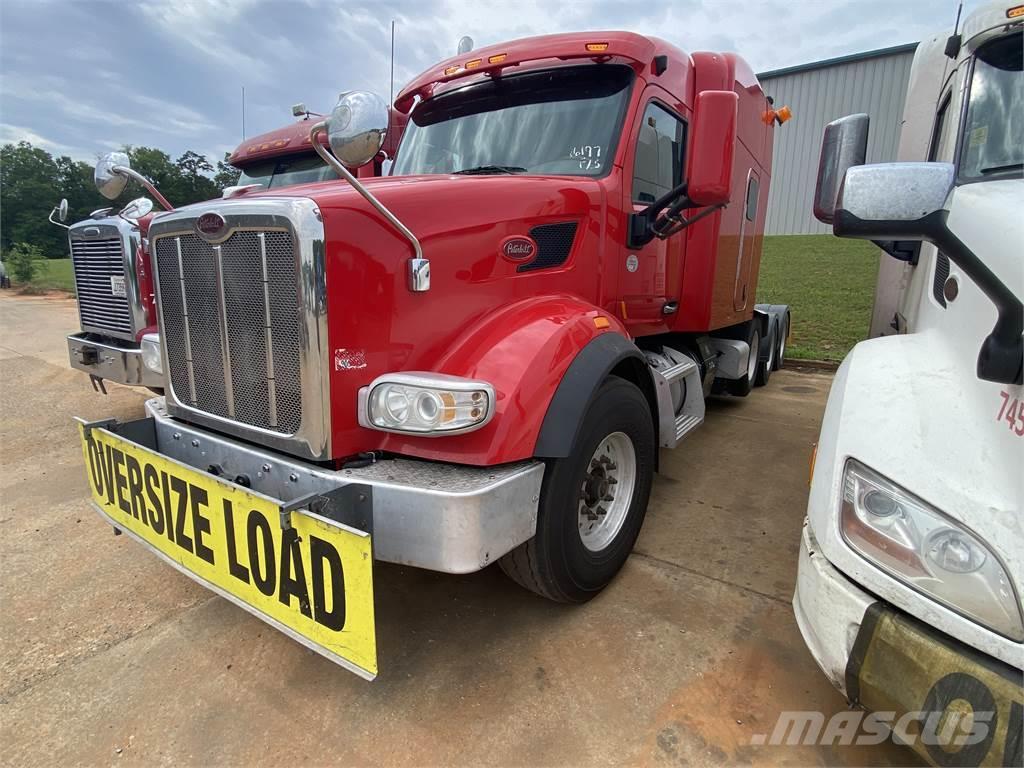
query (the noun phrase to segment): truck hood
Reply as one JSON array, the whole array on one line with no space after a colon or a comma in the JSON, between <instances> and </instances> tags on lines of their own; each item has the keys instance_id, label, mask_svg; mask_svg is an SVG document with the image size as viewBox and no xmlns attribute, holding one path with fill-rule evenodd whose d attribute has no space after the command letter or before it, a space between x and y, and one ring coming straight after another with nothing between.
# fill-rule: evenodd
<instances>
[{"instance_id":1,"label":"truck hood","mask_svg":"<svg viewBox=\"0 0 1024 768\"><path fill-rule=\"evenodd\" d=\"M580 215L586 212L588 199L600 190L600 181L579 177L523 175L476 175L433 174L359 179L376 197L405 223L422 242L432 235L460 229L465 226L481 226L519 218L547 219L558 214ZM254 195L310 197L323 209L365 209L368 213L372 208L351 185L341 180L260 191ZM490 203L501 207L491 209Z\"/></svg>"}]
</instances>

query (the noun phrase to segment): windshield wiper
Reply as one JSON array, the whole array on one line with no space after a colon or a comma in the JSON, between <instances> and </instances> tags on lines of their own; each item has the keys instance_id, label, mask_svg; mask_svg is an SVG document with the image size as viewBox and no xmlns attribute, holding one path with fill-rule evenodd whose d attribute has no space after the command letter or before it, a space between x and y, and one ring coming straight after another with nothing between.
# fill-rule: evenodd
<instances>
[{"instance_id":1,"label":"windshield wiper","mask_svg":"<svg viewBox=\"0 0 1024 768\"><path fill-rule=\"evenodd\" d=\"M979 169L981 174L988 174L1012 170L1020 170L1024 169L1024 163L1011 163L1008 164L983 168Z\"/></svg>"},{"instance_id":2,"label":"windshield wiper","mask_svg":"<svg viewBox=\"0 0 1024 768\"><path fill-rule=\"evenodd\" d=\"M486 175L507 174L524 173L528 170L523 167L514 166L492 165L483 165L476 167L455 171L454 174L467 175Z\"/></svg>"}]
</instances>

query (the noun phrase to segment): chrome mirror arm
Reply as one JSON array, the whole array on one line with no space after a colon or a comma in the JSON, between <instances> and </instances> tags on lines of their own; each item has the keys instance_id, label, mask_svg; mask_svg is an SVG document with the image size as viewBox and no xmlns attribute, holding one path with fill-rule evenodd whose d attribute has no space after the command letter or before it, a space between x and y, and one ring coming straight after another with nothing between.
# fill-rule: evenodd
<instances>
[{"instance_id":1,"label":"chrome mirror arm","mask_svg":"<svg viewBox=\"0 0 1024 768\"><path fill-rule=\"evenodd\" d=\"M58 207L55 206L51 211L48 217L48 221L51 223L69 230L70 226L54 220L53 215L58 211Z\"/></svg>"},{"instance_id":2,"label":"chrome mirror arm","mask_svg":"<svg viewBox=\"0 0 1024 768\"><path fill-rule=\"evenodd\" d=\"M406 238L413 247L415 255L409 262L408 285L412 292L422 292L428 290L430 285L430 269L429 260L424 257L420 243L415 235L386 207L326 148L318 141L318 135L326 130L326 121L321 121L312 126L309 134L313 148L322 159L345 179L383 216Z\"/></svg>"},{"instance_id":3,"label":"chrome mirror arm","mask_svg":"<svg viewBox=\"0 0 1024 768\"><path fill-rule=\"evenodd\" d=\"M142 175L129 167L121 165L116 165L111 168L111 172L120 174L138 182L157 200L166 211L173 211L174 208L151 182Z\"/></svg>"}]
</instances>

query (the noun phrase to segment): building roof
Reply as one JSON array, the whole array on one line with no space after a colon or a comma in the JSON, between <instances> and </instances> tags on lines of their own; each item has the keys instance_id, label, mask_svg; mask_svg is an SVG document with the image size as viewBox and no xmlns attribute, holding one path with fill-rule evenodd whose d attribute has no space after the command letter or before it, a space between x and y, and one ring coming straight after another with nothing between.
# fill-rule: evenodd
<instances>
[{"instance_id":1,"label":"building roof","mask_svg":"<svg viewBox=\"0 0 1024 768\"><path fill-rule=\"evenodd\" d=\"M758 79L761 80L839 65L869 59L911 52L918 46L918 42L913 42L895 46L841 56L824 60L762 72L757 74Z\"/></svg>"}]
</instances>

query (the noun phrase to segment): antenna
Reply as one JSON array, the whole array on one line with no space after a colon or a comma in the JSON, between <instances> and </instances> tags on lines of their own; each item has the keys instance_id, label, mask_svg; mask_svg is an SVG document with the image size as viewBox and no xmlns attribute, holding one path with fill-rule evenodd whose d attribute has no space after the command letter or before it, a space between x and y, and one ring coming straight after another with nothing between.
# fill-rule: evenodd
<instances>
[{"instance_id":1,"label":"antenna","mask_svg":"<svg viewBox=\"0 0 1024 768\"><path fill-rule=\"evenodd\" d=\"M394 18L391 22L391 50L390 73L389 109L393 105L394 99L394 53L395 31L395 22Z\"/></svg>"},{"instance_id":2,"label":"antenna","mask_svg":"<svg viewBox=\"0 0 1024 768\"><path fill-rule=\"evenodd\" d=\"M242 141L244 141L246 136L245 121L245 88L243 85L241 88L241 123Z\"/></svg>"},{"instance_id":3,"label":"antenna","mask_svg":"<svg viewBox=\"0 0 1024 768\"><path fill-rule=\"evenodd\" d=\"M963 8L962 0L958 5L956 19L953 34L947 39L944 50L944 54L949 58L955 60L959 53L963 39L959 33L959 24Z\"/></svg>"}]
</instances>

